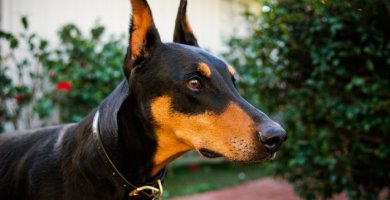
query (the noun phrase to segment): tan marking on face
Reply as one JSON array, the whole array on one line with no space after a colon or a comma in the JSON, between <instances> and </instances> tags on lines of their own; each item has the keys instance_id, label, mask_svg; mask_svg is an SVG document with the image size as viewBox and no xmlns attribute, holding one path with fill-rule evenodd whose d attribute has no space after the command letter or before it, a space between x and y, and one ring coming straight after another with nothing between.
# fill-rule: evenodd
<instances>
[{"instance_id":1,"label":"tan marking on face","mask_svg":"<svg viewBox=\"0 0 390 200\"><path fill-rule=\"evenodd\" d=\"M231 75L234 76L236 72L236 70L234 69L235 68L230 65L227 65L228 70Z\"/></svg>"},{"instance_id":2,"label":"tan marking on face","mask_svg":"<svg viewBox=\"0 0 390 200\"><path fill-rule=\"evenodd\" d=\"M219 115L211 112L207 112L197 115L188 115L174 111L171 105L172 99L168 96L163 96L155 99L151 105L151 112L154 120L157 124L156 133L158 148L154 160L156 167L153 171L157 173L164 166L170 161L176 158L185 152L193 149L198 150L202 148L206 148L221 154L229 160L240 161L246 161L256 156L259 157L259 151L262 156L256 131L255 124L251 118L237 104L230 102L225 111Z\"/></svg>"},{"instance_id":3,"label":"tan marking on face","mask_svg":"<svg viewBox=\"0 0 390 200\"><path fill-rule=\"evenodd\" d=\"M212 73L210 68L207 64L203 63L200 63L198 66L198 71L204 75L204 76L209 77L210 77Z\"/></svg>"},{"instance_id":4,"label":"tan marking on face","mask_svg":"<svg viewBox=\"0 0 390 200\"><path fill-rule=\"evenodd\" d=\"M139 56L141 55L141 52L142 48L145 44L146 39L146 35L149 30L154 24L151 12L149 8L144 2L137 0L131 0L131 4L133 8L133 27L134 31L131 34L131 39L130 43L131 49L132 56L131 54L131 59L134 60Z\"/></svg>"}]
</instances>

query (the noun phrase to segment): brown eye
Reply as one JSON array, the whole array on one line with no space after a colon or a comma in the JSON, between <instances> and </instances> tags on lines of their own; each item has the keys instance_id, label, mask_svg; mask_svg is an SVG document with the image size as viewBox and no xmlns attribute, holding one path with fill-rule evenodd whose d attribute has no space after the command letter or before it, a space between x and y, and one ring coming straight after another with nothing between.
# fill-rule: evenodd
<instances>
[{"instance_id":1,"label":"brown eye","mask_svg":"<svg viewBox=\"0 0 390 200\"><path fill-rule=\"evenodd\" d=\"M187 83L187 87L193 90L197 91L203 88L202 87L202 86L199 79L197 78L192 78L194 79L190 79Z\"/></svg>"}]
</instances>

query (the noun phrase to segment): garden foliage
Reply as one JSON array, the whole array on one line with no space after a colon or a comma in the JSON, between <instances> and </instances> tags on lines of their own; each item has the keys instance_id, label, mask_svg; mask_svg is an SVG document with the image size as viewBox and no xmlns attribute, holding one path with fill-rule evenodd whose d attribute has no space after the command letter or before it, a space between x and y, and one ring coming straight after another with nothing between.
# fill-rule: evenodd
<instances>
[{"instance_id":1,"label":"garden foliage","mask_svg":"<svg viewBox=\"0 0 390 200\"><path fill-rule=\"evenodd\" d=\"M49 76L51 82L56 84L55 90L63 94L46 93L46 99L53 101L59 106L61 119L64 122L75 122L79 121L101 102L120 82L123 78L122 68L125 49L123 38L115 38L111 37L108 41L105 41L103 35L105 28L102 26L96 26L91 29L89 36L84 36L79 29L72 23L61 28L59 32L59 37L61 41L61 46L51 51L51 55L46 57L41 63Z\"/></svg>"},{"instance_id":2,"label":"garden foliage","mask_svg":"<svg viewBox=\"0 0 390 200\"><path fill-rule=\"evenodd\" d=\"M37 64L42 56L46 55L47 41L43 39L39 39L36 34L30 33L28 31L28 22L26 17L21 17L21 23L24 29L24 32L16 35L0 30L0 40L1 44L0 65L0 133L4 130L4 123L9 122L12 124L14 129L20 129L19 125L21 124L21 118L24 118L22 125L25 124L24 128L31 127L34 112L31 104L35 103L37 99L37 95L41 90L42 83L41 68L37 66ZM26 47L29 55L21 56L16 53L16 50L23 48L20 46ZM12 71L14 76L10 76Z\"/></svg>"},{"instance_id":3,"label":"garden foliage","mask_svg":"<svg viewBox=\"0 0 390 200\"><path fill-rule=\"evenodd\" d=\"M29 24L26 17L22 17L23 32L15 34L0 30L0 39L2 43L7 45L0 57L0 82L1 86L0 97L0 132L4 131L4 124L10 122L14 125L14 129L33 128L31 121L38 118L44 125L45 121L54 115L53 111L58 110L61 122L77 122L101 102L116 86L123 79L122 70L122 64L125 52L124 37L112 37L107 38L104 34L105 28L99 24L92 28L87 36L83 35L79 28L72 24L64 25L58 32L60 44L54 47L50 46L49 42L36 34L29 31ZM16 68L17 76L11 76L16 71L11 69ZM20 128L18 124L29 124ZM28 115L27 119L22 117Z\"/></svg>"},{"instance_id":4,"label":"garden foliage","mask_svg":"<svg viewBox=\"0 0 390 200\"><path fill-rule=\"evenodd\" d=\"M240 38L234 37L229 41L230 49L224 56L235 65L242 76L239 85L242 93L251 101L268 112L283 118L283 123L289 135L287 142L283 147L274 165L277 174L286 178L293 183L300 195L308 199L327 198L346 189L351 199L376 199L379 192L385 188L389 191L390 181L390 20L390 2L386 0L317 1L305 0L262 0L262 13L246 13L246 18L253 28L252 33L248 37Z\"/></svg>"}]
</instances>

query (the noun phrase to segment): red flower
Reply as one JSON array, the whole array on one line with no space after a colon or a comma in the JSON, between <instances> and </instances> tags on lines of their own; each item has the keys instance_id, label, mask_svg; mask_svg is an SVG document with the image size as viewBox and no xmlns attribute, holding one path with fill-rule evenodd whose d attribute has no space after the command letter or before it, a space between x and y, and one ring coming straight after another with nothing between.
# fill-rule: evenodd
<instances>
[{"instance_id":1,"label":"red flower","mask_svg":"<svg viewBox=\"0 0 390 200\"><path fill-rule=\"evenodd\" d=\"M24 99L24 95L20 94L16 94L14 97L15 100L17 104L21 104L22 103Z\"/></svg>"},{"instance_id":2,"label":"red flower","mask_svg":"<svg viewBox=\"0 0 390 200\"><path fill-rule=\"evenodd\" d=\"M54 77L58 76L57 75L56 71L52 71L54 70L50 71L50 77L54 78Z\"/></svg>"},{"instance_id":3,"label":"red flower","mask_svg":"<svg viewBox=\"0 0 390 200\"><path fill-rule=\"evenodd\" d=\"M70 92L72 88L70 83L67 81L61 81L57 83L56 87L56 91L63 91Z\"/></svg>"},{"instance_id":4,"label":"red flower","mask_svg":"<svg viewBox=\"0 0 390 200\"><path fill-rule=\"evenodd\" d=\"M190 172L196 172L198 170L198 166L195 164L189 164L187 167Z\"/></svg>"}]
</instances>

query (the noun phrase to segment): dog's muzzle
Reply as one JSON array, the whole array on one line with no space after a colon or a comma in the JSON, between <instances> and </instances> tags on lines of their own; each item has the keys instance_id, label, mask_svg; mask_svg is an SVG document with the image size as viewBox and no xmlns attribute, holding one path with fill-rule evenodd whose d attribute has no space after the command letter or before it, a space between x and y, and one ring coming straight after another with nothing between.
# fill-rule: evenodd
<instances>
[{"instance_id":1,"label":"dog's muzzle","mask_svg":"<svg viewBox=\"0 0 390 200\"><path fill-rule=\"evenodd\" d=\"M259 132L258 131L258 136L260 140L267 152L271 154L276 152L281 149L280 148L283 142L286 141L287 137L287 133L286 132L279 124L275 123L268 123L263 125L262 125Z\"/></svg>"}]
</instances>

